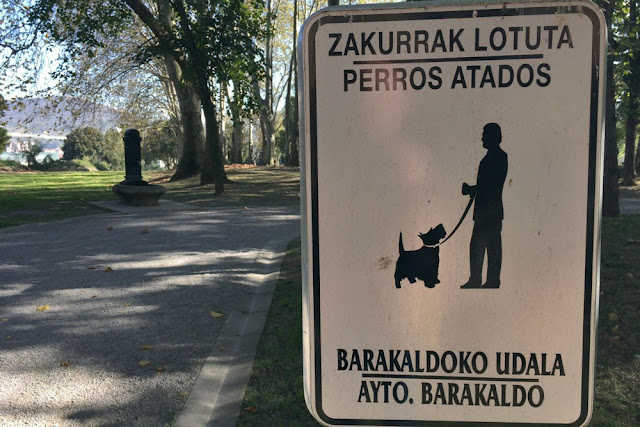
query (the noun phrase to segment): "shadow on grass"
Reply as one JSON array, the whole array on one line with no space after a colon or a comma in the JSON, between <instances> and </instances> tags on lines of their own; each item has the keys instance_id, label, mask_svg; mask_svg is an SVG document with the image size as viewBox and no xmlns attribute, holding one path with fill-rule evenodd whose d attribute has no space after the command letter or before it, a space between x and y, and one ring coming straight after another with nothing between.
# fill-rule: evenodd
<instances>
[{"instance_id":1,"label":"shadow on grass","mask_svg":"<svg viewBox=\"0 0 640 427\"><path fill-rule=\"evenodd\" d=\"M640 215L626 215L603 221L600 314L598 333L596 393L592 426L640 426L640 309ZM309 415L304 402L302 378L300 242L296 241L290 247L281 272L281 280L277 286L269 316L261 341L238 424L240 426L268 425L279 426L314 426L319 424Z\"/></svg>"},{"instance_id":2,"label":"shadow on grass","mask_svg":"<svg viewBox=\"0 0 640 427\"><path fill-rule=\"evenodd\" d=\"M600 311L598 330L596 397L594 416L592 426L640 426L640 236L640 215L625 215L615 218L607 218L603 219L602 242Z\"/></svg>"},{"instance_id":3,"label":"shadow on grass","mask_svg":"<svg viewBox=\"0 0 640 427\"><path fill-rule=\"evenodd\" d=\"M299 168L254 167L254 168L231 169L227 171L228 178L234 182L225 185L225 192L220 195L214 195L212 185L200 186L198 176L175 182L161 182L167 189L166 198L203 207L232 206L274 206L299 205L300 201L299 194Z\"/></svg>"}]
</instances>

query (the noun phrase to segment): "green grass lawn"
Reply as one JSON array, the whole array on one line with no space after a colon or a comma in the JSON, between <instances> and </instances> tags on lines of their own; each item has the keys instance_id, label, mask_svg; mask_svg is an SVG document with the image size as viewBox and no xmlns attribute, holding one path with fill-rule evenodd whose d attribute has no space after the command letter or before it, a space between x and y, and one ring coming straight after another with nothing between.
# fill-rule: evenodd
<instances>
[{"instance_id":1,"label":"green grass lawn","mask_svg":"<svg viewBox=\"0 0 640 427\"><path fill-rule=\"evenodd\" d=\"M602 259L600 313L598 332L595 409L591 426L640 426L640 215L627 215L618 218L604 219L602 234ZM272 426L314 426L319 424L308 413L304 401L302 380L301 301L300 240L291 243L282 267L280 280L275 291L271 308L259 346L255 363L237 426L267 425Z\"/></svg>"},{"instance_id":2,"label":"green grass lawn","mask_svg":"<svg viewBox=\"0 0 640 427\"><path fill-rule=\"evenodd\" d=\"M124 178L123 172L21 172L0 174L0 227L4 227L34 222L45 221L73 216L102 212L100 209L90 206L88 201L105 200L115 197L111 191L111 186Z\"/></svg>"},{"instance_id":3,"label":"green grass lawn","mask_svg":"<svg viewBox=\"0 0 640 427\"><path fill-rule=\"evenodd\" d=\"M600 310L598 330L596 397L594 416L592 425L605 426L640 426L640 215L626 215L615 218L603 219L602 240Z\"/></svg>"}]
</instances>

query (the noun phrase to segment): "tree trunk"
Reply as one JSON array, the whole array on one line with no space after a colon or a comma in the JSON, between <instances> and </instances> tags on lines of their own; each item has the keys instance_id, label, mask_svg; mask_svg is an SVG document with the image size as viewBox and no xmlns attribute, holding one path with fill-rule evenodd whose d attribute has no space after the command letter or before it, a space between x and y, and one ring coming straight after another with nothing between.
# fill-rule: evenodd
<instances>
[{"instance_id":1,"label":"tree trunk","mask_svg":"<svg viewBox=\"0 0 640 427\"><path fill-rule=\"evenodd\" d=\"M294 110L294 116L292 134L292 139L289 148L289 166L299 166L300 161L299 156L299 123L298 100L298 91L296 90L294 98L293 108ZM295 72L295 76L296 86L297 88L297 72Z\"/></svg>"},{"instance_id":2,"label":"tree trunk","mask_svg":"<svg viewBox=\"0 0 640 427\"><path fill-rule=\"evenodd\" d=\"M274 136L273 132L274 124L274 118L272 101L273 97L272 90L272 76L273 59L272 50L272 28L273 24L272 9L272 0L267 0L267 33L265 43L265 95L260 113L261 126L263 133L263 143L260 163L264 165L273 165L273 160Z\"/></svg>"},{"instance_id":3,"label":"tree trunk","mask_svg":"<svg viewBox=\"0 0 640 427\"><path fill-rule=\"evenodd\" d=\"M248 153L246 158L248 163L253 164L254 164L254 125L252 120L249 120L249 134L248 149Z\"/></svg>"},{"instance_id":4,"label":"tree trunk","mask_svg":"<svg viewBox=\"0 0 640 427\"><path fill-rule=\"evenodd\" d=\"M272 151L274 143L273 118L266 109L266 104L264 108L260 108L259 116L260 118L260 124L262 135L261 153L258 162L259 165L272 165Z\"/></svg>"},{"instance_id":5,"label":"tree trunk","mask_svg":"<svg viewBox=\"0 0 640 427\"><path fill-rule=\"evenodd\" d=\"M609 217L618 216L620 212L619 205L618 173L617 156L618 152L616 136L615 107L614 57L610 52L607 58L606 105L604 161L603 186L603 199L602 212L605 217ZM605 11L609 33L611 34L612 21L614 6L613 1L610 1Z\"/></svg>"},{"instance_id":6,"label":"tree trunk","mask_svg":"<svg viewBox=\"0 0 640 427\"><path fill-rule=\"evenodd\" d=\"M206 91L209 97L202 93L203 89L201 88L200 98L205 118L205 122L206 136L200 183L202 185L214 183L215 189L215 194L220 194L224 192L224 182L226 178L224 168L222 150L219 137L219 130L215 105L211 99L208 89Z\"/></svg>"},{"instance_id":7,"label":"tree trunk","mask_svg":"<svg viewBox=\"0 0 640 427\"><path fill-rule=\"evenodd\" d=\"M285 158L285 164L288 165L290 164L290 141L292 136L291 121L291 107L290 103L291 99L291 89L293 69L293 55L295 55L295 48L292 54L292 56L290 60L286 91L285 100L285 115L284 119L285 131L285 144L284 148ZM295 23L294 26L295 29Z\"/></svg>"},{"instance_id":8,"label":"tree trunk","mask_svg":"<svg viewBox=\"0 0 640 427\"><path fill-rule=\"evenodd\" d=\"M175 90L178 100L182 132L181 146L177 169L171 179L173 181L193 176L200 172L200 160L202 156L205 138L204 128L202 124L200 103L195 89L183 82L182 71L172 56L166 54L164 61L167 72ZM169 27L171 26L171 9L167 0L156 0L160 21Z\"/></svg>"},{"instance_id":9,"label":"tree trunk","mask_svg":"<svg viewBox=\"0 0 640 427\"><path fill-rule=\"evenodd\" d=\"M626 134L625 139L625 148L624 165L622 185L627 186L635 185L636 172L635 165L635 158L636 139L638 119L638 98L640 95L640 51L631 50L632 56L629 62L629 85L627 109L627 117L625 125ZM637 22L637 5L636 0L630 0L629 19L630 37L637 43L638 41L635 35L635 29Z\"/></svg>"},{"instance_id":10,"label":"tree trunk","mask_svg":"<svg viewBox=\"0 0 640 427\"><path fill-rule=\"evenodd\" d=\"M639 142L636 147L635 161L636 167L636 172L640 170L640 142Z\"/></svg>"},{"instance_id":11,"label":"tree trunk","mask_svg":"<svg viewBox=\"0 0 640 427\"><path fill-rule=\"evenodd\" d=\"M293 62L294 84L295 95L293 104L294 114L292 139L289 145L289 166L299 166L299 124L298 95L298 78L297 55L297 23L298 13L297 0L295 0L294 18L293 49Z\"/></svg>"},{"instance_id":12,"label":"tree trunk","mask_svg":"<svg viewBox=\"0 0 640 427\"><path fill-rule=\"evenodd\" d=\"M625 125L626 132L625 139L625 149L623 174L621 186L631 186L635 185L636 172L635 163L635 152L637 136L638 113L637 109L638 93L632 87L629 93L629 108ZM632 103L637 105L635 107L631 107Z\"/></svg>"},{"instance_id":13,"label":"tree trunk","mask_svg":"<svg viewBox=\"0 0 640 427\"><path fill-rule=\"evenodd\" d=\"M226 135L225 104L225 95L221 87L220 91L219 108L219 113L220 142L222 149L223 156L223 160L227 163L234 163L231 159L231 155L229 147L229 143L228 139Z\"/></svg>"},{"instance_id":14,"label":"tree trunk","mask_svg":"<svg viewBox=\"0 0 640 427\"><path fill-rule=\"evenodd\" d=\"M230 163L234 163L237 164L242 163L243 131L243 127L244 123L241 112L242 108L241 102L231 97L228 86L226 85L225 90L225 94L231 114L231 118L233 126L233 129L231 141L231 146L228 152L228 156ZM236 96L235 92L233 96Z\"/></svg>"},{"instance_id":15,"label":"tree trunk","mask_svg":"<svg viewBox=\"0 0 640 427\"><path fill-rule=\"evenodd\" d=\"M232 145L230 152L230 159L231 163L239 164L242 163L242 151L243 129L243 123L241 119L233 122L233 126Z\"/></svg>"},{"instance_id":16,"label":"tree trunk","mask_svg":"<svg viewBox=\"0 0 640 427\"><path fill-rule=\"evenodd\" d=\"M174 86L178 95L181 115L181 122L183 138L177 169L171 179L173 181L193 176L199 173L201 169L200 160L202 158L205 139L205 131L202 123L200 102L193 88L174 82Z\"/></svg>"}]
</instances>

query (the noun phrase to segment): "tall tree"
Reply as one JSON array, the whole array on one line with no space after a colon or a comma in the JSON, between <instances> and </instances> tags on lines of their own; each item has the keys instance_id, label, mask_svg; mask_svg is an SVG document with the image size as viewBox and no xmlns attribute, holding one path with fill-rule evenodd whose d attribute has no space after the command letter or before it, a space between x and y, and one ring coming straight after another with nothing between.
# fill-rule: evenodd
<instances>
[{"instance_id":1,"label":"tall tree","mask_svg":"<svg viewBox=\"0 0 640 427\"><path fill-rule=\"evenodd\" d=\"M201 170L201 162L205 141L205 132L202 124L200 104L198 95L193 86L185 83L181 69L171 54L165 53L163 58L170 82L175 92L179 107L181 124L180 128L182 132L179 136L180 148L180 156L176 170L171 180L177 180L198 174ZM172 26L172 11L168 0L156 0L160 22L167 27Z\"/></svg>"},{"instance_id":2,"label":"tall tree","mask_svg":"<svg viewBox=\"0 0 640 427\"><path fill-rule=\"evenodd\" d=\"M259 1L224 0L218 1L204 0L193 3L177 0L169 2L172 17L168 26L143 0L125 0L89 1L71 4L57 0L38 0L31 14L32 22L45 26L57 40L64 43L69 50L94 46L102 46L101 39L118 36L127 25L133 25L134 17L140 20L149 30L153 36L138 56L139 59L171 56L181 70L183 79L196 93L205 118L205 144L201 166L201 184L214 183L216 194L224 192L224 163L217 120L217 108L214 93L214 80L227 81L230 74L243 72L247 76L263 74L260 67L262 52L257 48L256 40L262 37L262 12ZM250 92L245 92L244 97L250 97Z\"/></svg>"},{"instance_id":3,"label":"tall tree","mask_svg":"<svg viewBox=\"0 0 640 427\"><path fill-rule=\"evenodd\" d=\"M624 43L627 69L624 78L627 87L626 96L625 150L624 155L624 167L622 179L622 185L628 186L635 185L636 172L635 157L637 138L638 117L640 113L640 37L638 25L638 4L637 0L629 0L629 12L625 20L623 27L625 31Z\"/></svg>"},{"instance_id":4,"label":"tall tree","mask_svg":"<svg viewBox=\"0 0 640 427\"><path fill-rule=\"evenodd\" d=\"M243 118L241 102L229 91L229 86L225 84L225 93L228 107L231 117L233 128L231 140L231 146L229 150L228 157L230 163L242 163L243 131L244 122Z\"/></svg>"},{"instance_id":5,"label":"tall tree","mask_svg":"<svg viewBox=\"0 0 640 427\"><path fill-rule=\"evenodd\" d=\"M602 212L604 216L611 217L619 215L619 191L618 184L619 176L617 164L618 150L617 144L616 119L616 101L615 68L615 54L616 40L612 32L616 5L615 0L601 0L600 5L603 9L607 24L607 29L610 35L607 59L606 94L605 138L604 145L603 197L602 208Z\"/></svg>"},{"instance_id":6,"label":"tall tree","mask_svg":"<svg viewBox=\"0 0 640 427\"><path fill-rule=\"evenodd\" d=\"M264 96L261 96L260 89L259 80L254 77L254 93L260 104L259 113L263 140L261 154L257 164L265 165L269 165L273 164L273 150L275 143L274 126L275 116L275 106L273 100L273 43L272 45L273 35L274 13L272 0L266 0L266 28L264 54L265 60L264 89Z\"/></svg>"},{"instance_id":7,"label":"tall tree","mask_svg":"<svg viewBox=\"0 0 640 427\"><path fill-rule=\"evenodd\" d=\"M285 163L289 166L297 166L299 163L299 156L298 143L299 139L298 128L298 108L297 65L297 31L298 9L298 0L293 0L294 7L293 14L292 37L292 50L289 70L287 82L287 93L285 99L285 126L286 144ZM291 101L291 94L292 85L295 92L293 103Z\"/></svg>"}]
</instances>

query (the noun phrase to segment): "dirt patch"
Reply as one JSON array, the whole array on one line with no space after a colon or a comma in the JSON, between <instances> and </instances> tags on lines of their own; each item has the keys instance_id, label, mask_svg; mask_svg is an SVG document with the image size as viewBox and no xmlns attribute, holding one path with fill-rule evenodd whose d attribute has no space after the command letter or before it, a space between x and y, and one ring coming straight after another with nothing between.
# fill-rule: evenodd
<instances>
[{"instance_id":1,"label":"dirt patch","mask_svg":"<svg viewBox=\"0 0 640 427\"><path fill-rule=\"evenodd\" d=\"M0 166L0 173L7 173L26 172L30 172L28 168L24 166Z\"/></svg>"},{"instance_id":2,"label":"dirt patch","mask_svg":"<svg viewBox=\"0 0 640 427\"><path fill-rule=\"evenodd\" d=\"M383 270L388 269L392 262L391 258L387 257L382 257L377 261L376 266L379 270Z\"/></svg>"}]
</instances>

